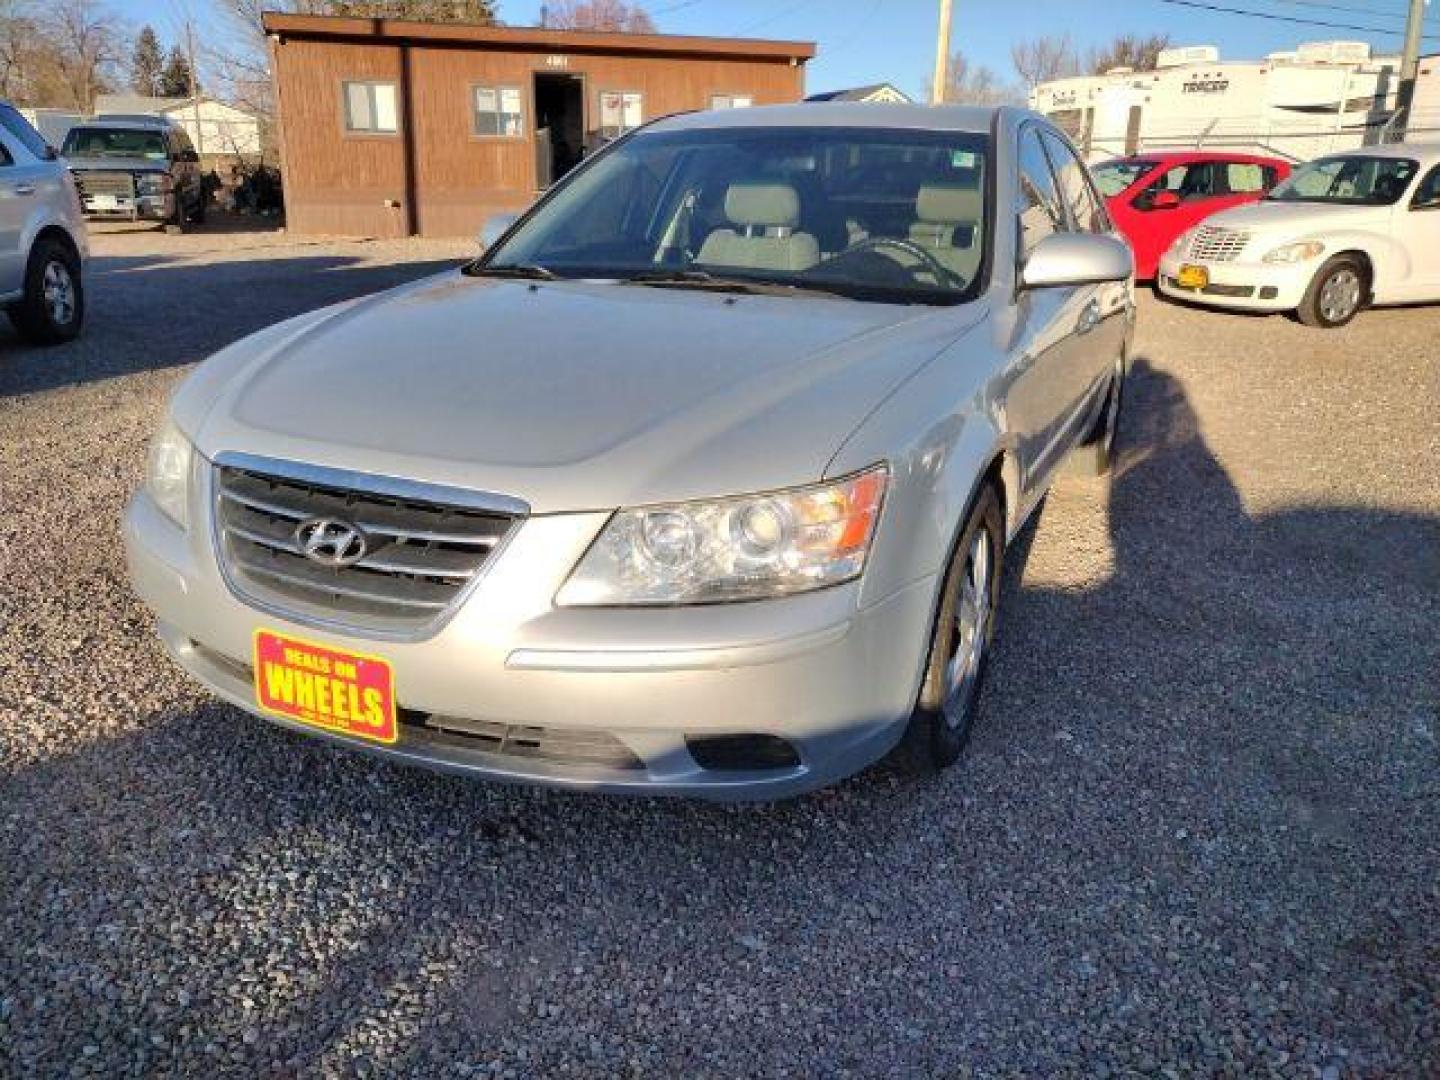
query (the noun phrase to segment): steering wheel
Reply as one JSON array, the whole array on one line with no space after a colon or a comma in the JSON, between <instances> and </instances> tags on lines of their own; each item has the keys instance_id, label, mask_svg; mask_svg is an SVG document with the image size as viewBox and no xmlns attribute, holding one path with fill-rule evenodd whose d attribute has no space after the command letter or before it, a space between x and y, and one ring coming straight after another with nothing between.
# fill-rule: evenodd
<instances>
[{"instance_id":1,"label":"steering wheel","mask_svg":"<svg viewBox=\"0 0 1440 1080\"><path fill-rule=\"evenodd\" d=\"M874 237L860 242L848 248L836 257L844 257L865 251L888 247L898 249L915 257L930 271L938 284L948 284L957 288L963 288L968 284L962 277L947 267L923 247L910 240L892 237Z\"/></svg>"}]
</instances>

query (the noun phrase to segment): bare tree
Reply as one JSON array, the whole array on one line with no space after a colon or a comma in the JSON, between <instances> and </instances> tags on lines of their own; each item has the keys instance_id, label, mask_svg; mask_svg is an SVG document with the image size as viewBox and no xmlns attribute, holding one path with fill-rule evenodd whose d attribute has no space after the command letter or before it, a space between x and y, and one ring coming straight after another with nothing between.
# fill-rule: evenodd
<instances>
[{"instance_id":1,"label":"bare tree","mask_svg":"<svg viewBox=\"0 0 1440 1080\"><path fill-rule=\"evenodd\" d=\"M1033 90L1038 84L1080 74L1080 59L1070 36L1067 32L1061 35L1046 35L1027 41L1018 42L1012 45L1011 52L1012 63L1017 75L1028 90Z\"/></svg>"},{"instance_id":2,"label":"bare tree","mask_svg":"<svg viewBox=\"0 0 1440 1080\"><path fill-rule=\"evenodd\" d=\"M123 51L123 33L117 17L97 0L51 0L38 26L44 38L44 49L59 84L65 104L81 112L90 112L96 94L113 88Z\"/></svg>"},{"instance_id":3,"label":"bare tree","mask_svg":"<svg viewBox=\"0 0 1440 1080\"><path fill-rule=\"evenodd\" d=\"M1023 93L1016 87L1007 83L992 69L985 65L973 64L959 51L951 56L942 99L946 103L993 107L998 105L1020 103L1023 99Z\"/></svg>"},{"instance_id":4,"label":"bare tree","mask_svg":"<svg viewBox=\"0 0 1440 1080\"><path fill-rule=\"evenodd\" d=\"M3 0L0 4L0 98L20 104L36 104L36 71L40 50L40 36L34 9L30 4L11 0Z\"/></svg>"},{"instance_id":5,"label":"bare tree","mask_svg":"<svg viewBox=\"0 0 1440 1080\"><path fill-rule=\"evenodd\" d=\"M1118 67L1127 67L1137 71L1153 71L1157 66L1159 52L1171 46L1171 36L1162 33L1146 35L1124 34L1118 36L1109 43L1092 49L1088 55L1086 66L1093 74L1101 74Z\"/></svg>"},{"instance_id":6,"label":"bare tree","mask_svg":"<svg viewBox=\"0 0 1440 1080\"><path fill-rule=\"evenodd\" d=\"M541 25L548 28L648 34L656 33L656 27L648 13L639 5L620 0L558 0L542 6Z\"/></svg>"}]
</instances>

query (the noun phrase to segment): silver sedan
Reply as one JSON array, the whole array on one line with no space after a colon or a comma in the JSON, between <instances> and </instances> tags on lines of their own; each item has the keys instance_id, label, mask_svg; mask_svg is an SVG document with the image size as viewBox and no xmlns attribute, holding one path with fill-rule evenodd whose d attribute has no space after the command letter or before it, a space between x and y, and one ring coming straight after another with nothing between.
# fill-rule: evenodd
<instances>
[{"instance_id":1,"label":"silver sedan","mask_svg":"<svg viewBox=\"0 0 1440 1080\"><path fill-rule=\"evenodd\" d=\"M402 760L498 779L610 791L769 799L832 783L897 748L923 769L943 768L960 754L972 727L996 623L1005 550L1068 457L1104 470L1112 454L1133 315L1131 261L1072 146L1042 118L1021 110L801 104L663 119L623 138L573 172L464 269L281 323L215 354L179 387L125 521L131 575L175 660L224 699L278 724Z\"/></svg>"}]
</instances>

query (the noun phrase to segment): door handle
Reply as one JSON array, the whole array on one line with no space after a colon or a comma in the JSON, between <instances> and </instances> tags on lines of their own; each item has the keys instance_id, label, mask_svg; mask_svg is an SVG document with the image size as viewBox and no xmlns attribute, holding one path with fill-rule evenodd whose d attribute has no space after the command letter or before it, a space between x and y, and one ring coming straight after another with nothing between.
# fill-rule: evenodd
<instances>
[{"instance_id":1,"label":"door handle","mask_svg":"<svg viewBox=\"0 0 1440 1080\"><path fill-rule=\"evenodd\" d=\"M36 190L35 185L28 183L18 183L13 188L14 194L24 196L33 195Z\"/></svg>"}]
</instances>

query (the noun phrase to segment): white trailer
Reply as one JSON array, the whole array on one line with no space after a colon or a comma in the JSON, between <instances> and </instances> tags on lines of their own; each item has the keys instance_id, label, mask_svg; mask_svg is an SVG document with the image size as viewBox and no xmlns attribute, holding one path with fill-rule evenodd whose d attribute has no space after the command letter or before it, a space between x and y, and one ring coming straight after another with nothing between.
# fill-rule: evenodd
<instances>
[{"instance_id":1,"label":"white trailer","mask_svg":"<svg viewBox=\"0 0 1440 1080\"><path fill-rule=\"evenodd\" d=\"M1272 155L1300 162L1325 153L1386 141L1396 104L1400 59L1371 56L1367 44L1351 42L1324 42L1303 45L1293 52L1275 53L1260 61L1224 62L1212 46L1165 50L1155 71L1119 69L1103 75L1071 78L1042 84L1031 94L1031 106L1065 127L1090 160L1163 149L1222 149Z\"/></svg>"}]
</instances>

